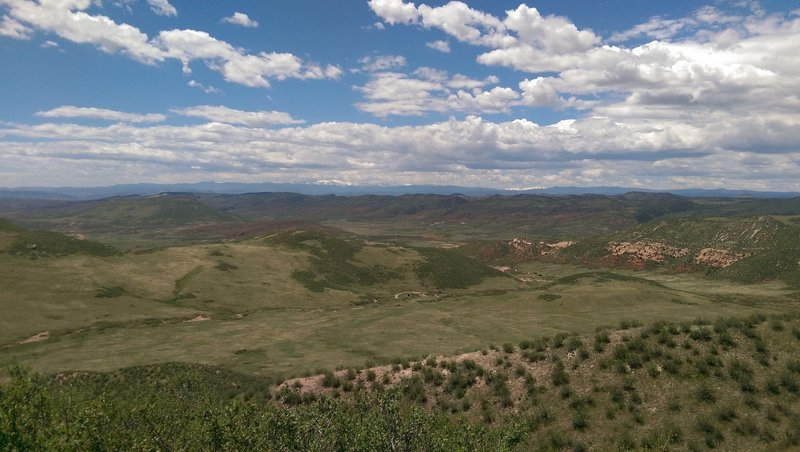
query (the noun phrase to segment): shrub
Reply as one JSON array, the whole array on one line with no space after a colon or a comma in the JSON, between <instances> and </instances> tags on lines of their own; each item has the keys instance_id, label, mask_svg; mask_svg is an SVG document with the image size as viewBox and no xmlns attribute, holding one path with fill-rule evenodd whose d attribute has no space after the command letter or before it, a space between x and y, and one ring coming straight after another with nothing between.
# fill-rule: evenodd
<instances>
[{"instance_id":1,"label":"shrub","mask_svg":"<svg viewBox=\"0 0 800 452\"><path fill-rule=\"evenodd\" d=\"M731 347L735 347L736 344L731 335L726 331L724 331L719 334L718 340L721 346L730 348Z\"/></svg>"},{"instance_id":2,"label":"shrub","mask_svg":"<svg viewBox=\"0 0 800 452\"><path fill-rule=\"evenodd\" d=\"M570 398L573 393L572 392L571 388L568 386L562 386L559 392L561 399L565 400Z\"/></svg>"},{"instance_id":3,"label":"shrub","mask_svg":"<svg viewBox=\"0 0 800 452\"><path fill-rule=\"evenodd\" d=\"M724 437L721 431L713 421L707 417L702 415L697 418L696 425L697 430L703 434L706 445L710 448L715 448L719 442L723 441Z\"/></svg>"},{"instance_id":4,"label":"shrub","mask_svg":"<svg viewBox=\"0 0 800 452\"><path fill-rule=\"evenodd\" d=\"M561 386L565 385L569 383L569 377L562 362L558 360L553 367L551 374L551 381L554 386Z\"/></svg>"},{"instance_id":5,"label":"shrub","mask_svg":"<svg viewBox=\"0 0 800 452\"><path fill-rule=\"evenodd\" d=\"M710 330L704 327L693 329L689 332L689 337L693 340L698 341L702 341L706 342L711 340L712 336Z\"/></svg>"},{"instance_id":6,"label":"shrub","mask_svg":"<svg viewBox=\"0 0 800 452\"><path fill-rule=\"evenodd\" d=\"M574 429L582 431L589 427L589 421L587 416L584 411L579 411L573 415L572 420L572 425Z\"/></svg>"},{"instance_id":7,"label":"shrub","mask_svg":"<svg viewBox=\"0 0 800 452\"><path fill-rule=\"evenodd\" d=\"M326 388L338 388L341 384L340 379L334 375L334 373L330 371L326 371L322 378L321 385Z\"/></svg>"},{"instance_id":8,"label":"shrub","mask_svg":"<svg viewBox=\"0 0 800 452\"><path fill-rule=\"evenodd\" d=\"M572 336L567 342L567 350L571 352L576 350L583 345L582 341L579 337L575 336Z\"/></svg>"},{"instance_id":9,"label":"shrub","mask_svg":"<svg viewBox=\"0 0 800 452\"><path fill-rule=\"evenodd\" d=\"M705 384L701 384L695 391L695 396L698 401L708 403L712 403L716 402L717 398L715 391L711 388Z\"/></svg>"},{"instance_id":10,"label":"shrub","mask_svg":"<svg viewBox=\"0 0 800 452\"><path fill-rule=\"evenodd\" d=\"M720 420L724 422L729 422L736 418L737 414L735 408L729 405L724 405L716 408L715 413L716 417Z\"/></svg>"},{"instance_id":11,"label":"shrub","mask_svg":"<svg viewBox=\"0 0 800 452\"><path fill-rule=\"evenodd\" d=\"M569 335L566 333L559 333L552 337L552 346L555 348L559 348L563 346L566 339Z\"/></svg>"},{"instance_id":12,"label":"shrub","mask_svg":"<svg viewBox=\"0 0 800 452\"><path fill-rule=\"evenodd\" d=\"M748 383L752 381L753 377L753 369L749 366L743 361L737 359L733 359L728 366L728 373L734 381L741 384Z\"/></svg>"},{"instance_id":13,"label":"shrub","mask_svg":"<svg viewBox=\"0 0 800 452\"><path fill-rule=\"evenodd\" d=\"M747 416L736 423L733 427L733 431L738 434L742 436L756 436L759 432L758 424L751 416Z\"/></svg>"},{"instance_id":14,"label":"shrub","mask_svg":"<svg viewBox=\"0 0 800 452\"><path fill-rule=\"evenodd\" d=\"M800 384L797 379L793 374L788 371L786 371L781 374L781 385L788 391L794 394L800 393Z\"/></svg>"}]
</instances>

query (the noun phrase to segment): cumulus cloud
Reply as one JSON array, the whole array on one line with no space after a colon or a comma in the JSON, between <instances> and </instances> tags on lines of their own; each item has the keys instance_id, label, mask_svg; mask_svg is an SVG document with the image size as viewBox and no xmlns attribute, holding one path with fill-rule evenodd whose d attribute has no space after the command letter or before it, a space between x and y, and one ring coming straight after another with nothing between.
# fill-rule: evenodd
<instances>
[{"instance_id":1,"label":"cumulus cloud","mask_svg":"<svg viewBox=\"0 0 800 452\"><path fill-rule=\"evenodd\" d=\"M5 36L21 40L29 40L33 30L14 19L8 16L3 16L0 20L0 36Z\"/></svg>"},{"instance_id":2,"label":"cumulus cloud","mask_svg":"<svg viewBox=\"0 0 800 452\"><path fill-rule=\"evenodd\" d=\"M158 15L165 16L176 16L177 12L176 8L170 4L168 0L147 0L147 2L150 6L152 11Z\"/></svg>"},{"instance_id":3,"label":"cumulus cloud","mask_svg":"<svg viewBox=\"0 0 800 452\"><path fill-rule=\"evenodd\" d=\"M89 14L88 10L94 3L87 0L68 0L35 2L27 0L0 0L7 10L0 28L7 35L13 34L18 38L29 36L31 28L52 33L72 42L94 45L102 51L111 54L119 53L146 64L157 64L174 58L183 64L184 72L189 72L188 63L196 60L203 61L210 69L220 72L227 81L251 87L269 88L271 79L283 80L287 78L306 79L338 78L341 74L341 69L331 65L324 67L314 63L304 61L290 53L270 52L248 53L203 31L184 29L177 29L162 31L152 38L133 25L118 23L106 16ZM157 12L171 15L174 9L166 0L151 0L150 4Z\"/></svg>"},{"instance_id":4,"label":"cumulus cloud","mask_svg":"<svg viewBox=\"0 0 800 452\"><path fill-rule=\"evenodd\" d=\"M373 56L365 56L358 61L362 64L362 69L369 72L382 71L393 68L406 66L406 61L405 57L397 55L377 55Z\"/></svg>"},{"instance_id":5,"label":"cumulus cloud","mask_svg":"<svg viewBox=\"0 0 800 452\"><path fill-rule=\"evenodd\" d=\"M42 111L35 113L36 116L48 118L82 118L97 119L130 123L148 123L165 121L166 117L162 114L145 114L129 113L106 109L90 107L67 106L58 107L47 111Z\"/></svg>"},{"instance_id":6,"label":"cumulus cloud","mask_svg":"<svg viewBox=\"0 0 800 452\"><path fill-rule=\"evenodd\" d=\"M303 124L305 121L293 118L289 113L276 111L244 111L233 109L223 106L218 106L204 105L180 109L173 109L172 112L185 116L201 118L211 121L229 124L239 124L251 127L268 127L276 125L284 125Z\"/></svg>"},{"instance_id":7,"label":"cumulus cloud","mask_svg":"<svg viewBox=\"0 0 800 452\"><path fill-rule=\"evenodd\" d=\"M421 67L409 74L393 71L388 71L373 73L370 80L365 85L355 88L363 94L366 100L355 105L361 110L383 118L390 116L421 116L428 112L467 112L471 113L482 112L507 112L519 95L513 89L496 87L488 91L483 90L486 85L496 84L499 80L494 75L482 80L473 79L461 74L450 75L445 71L427 67Z\"/></svg>"},{"instance_id":8,"label":"cumulus cloud","mask_svg":"<svg viewBox=\"0 0 800 452\"><path fill-rule=\"evenodd\" d=\"M528 71L554 71L562 69L571 55L579 55L600 43L601 39L590 30L580 30L566 18L558 16L542 16L536 8L521 4L514 10L507 11L505 18L501 19L490 14L474 9L459 1L452 1L442 6L434 7L423 4L419 6L399 0L371 0L368 4L379 17L391 24L416 24L428 28L438 28L461 42L492 48L489 52L479 55L478 61L484 64L507 66Z\"/></svg>"},{"instance_id":9,"label":"cumulus cloud","mask_svg":"<svg viewBox=\"0 0 800 452\"><path fill-rule=\"evenodd\" d=\"M250 18L246 13L236 12L231 16L221 19L221 22L230 24L237 25L247 28L258 28L258 22Z\"/></svg>"},{"instance_id":10,"label":"cumulus cloud","mask_svg":"<svg viewBox=\"0 0 800 452\"><path fill-rule=\"evenodd\" d=\"M369 0L369 5L378 16L391 25L398 24L411 24L416 22L419 18L419 14L413 3L407 4L400 0Z\"/></svg>"},{"instance_id":11,"label":"cumulus cloud","mask_svg":"<svg viewBox=\"0 0 800 452\"><path fill-rule=\"evenodd\" d=\"M436 41L426 43L426 46L432 49L445 53L450 53L450 47L447 41L438 40Z\"/></svg>"}]
</instances>

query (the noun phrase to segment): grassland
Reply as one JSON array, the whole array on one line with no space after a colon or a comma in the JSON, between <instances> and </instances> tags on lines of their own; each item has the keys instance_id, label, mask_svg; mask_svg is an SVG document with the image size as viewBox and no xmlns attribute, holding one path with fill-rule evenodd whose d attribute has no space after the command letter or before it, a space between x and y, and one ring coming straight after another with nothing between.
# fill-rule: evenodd
<instances>
[{"instance_id":1,"label":"grassland","mask_svg":"<svg viewBox=\"0 0 800 452\"><path fill-rule=\"evenodd\" d=\"M9 314L2 319L0 365L20 361L37 371L104 370L163 362L204 363L276 379L317 369L387 362L399 356L460 353L507 341L517 341L536 335L563 332L585 333L623 319L640 321L687 320L700 316L743 315L755 312L780 313L798 309L792 291L777 283L742 285L696 277L685 278L658 272L642 273L623 271L593 275L578 267L538 263L523 264L505 274L447 250L418 249L394 244L375 244L350 236L332 236L319 232L280 233L227 244L176 247L110 256L80 254L34 259L9 253L0 254L3 288L0 303Z\"/></svg>"}]
</instances>

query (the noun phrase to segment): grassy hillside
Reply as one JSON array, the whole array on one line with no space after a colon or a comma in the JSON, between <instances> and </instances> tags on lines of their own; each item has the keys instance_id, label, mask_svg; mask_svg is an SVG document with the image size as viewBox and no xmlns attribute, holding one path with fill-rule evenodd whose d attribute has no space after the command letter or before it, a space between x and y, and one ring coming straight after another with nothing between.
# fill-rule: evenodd
<instances>
[{"instance_id":1,"label":"grassy hillside","mask_svg":"<svg viewBox=\"0 0 800 452\"><path fill-rule=\"evenodd\" d=\"M111 198L70 216L76 221L87 223L98 223L128 227L132 225L143 224L173 225L180 224L208 223L236 221L236 217L213 208L201 202L193 195L168 194L143 197L129 197Z\"/></svg>"}]
</instances>

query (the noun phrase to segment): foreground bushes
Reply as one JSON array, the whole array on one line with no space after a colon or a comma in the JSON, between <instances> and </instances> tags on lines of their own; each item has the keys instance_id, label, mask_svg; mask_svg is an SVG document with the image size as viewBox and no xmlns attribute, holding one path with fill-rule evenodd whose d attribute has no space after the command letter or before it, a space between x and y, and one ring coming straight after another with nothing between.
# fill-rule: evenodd
<instances>
[{"instance_id":1,"label":"foreground bushes","mask_svg":"<svg viewBox=\"0 0 800 452\"><path fill-rule=\"evenodd\" d=\"M514 427L489 428L406 405L397 392L363 394L352 403L326 399L294 408L283 407L270 401L253 402L212 400L191 378L177 379L162 387L123 397L87 395L76 387L44 380L17 367L11 370L11 380L0 387L0 450L340 450L499 450L513 448L520 435L509 433Z\"/></svg>"}]
</instances>

